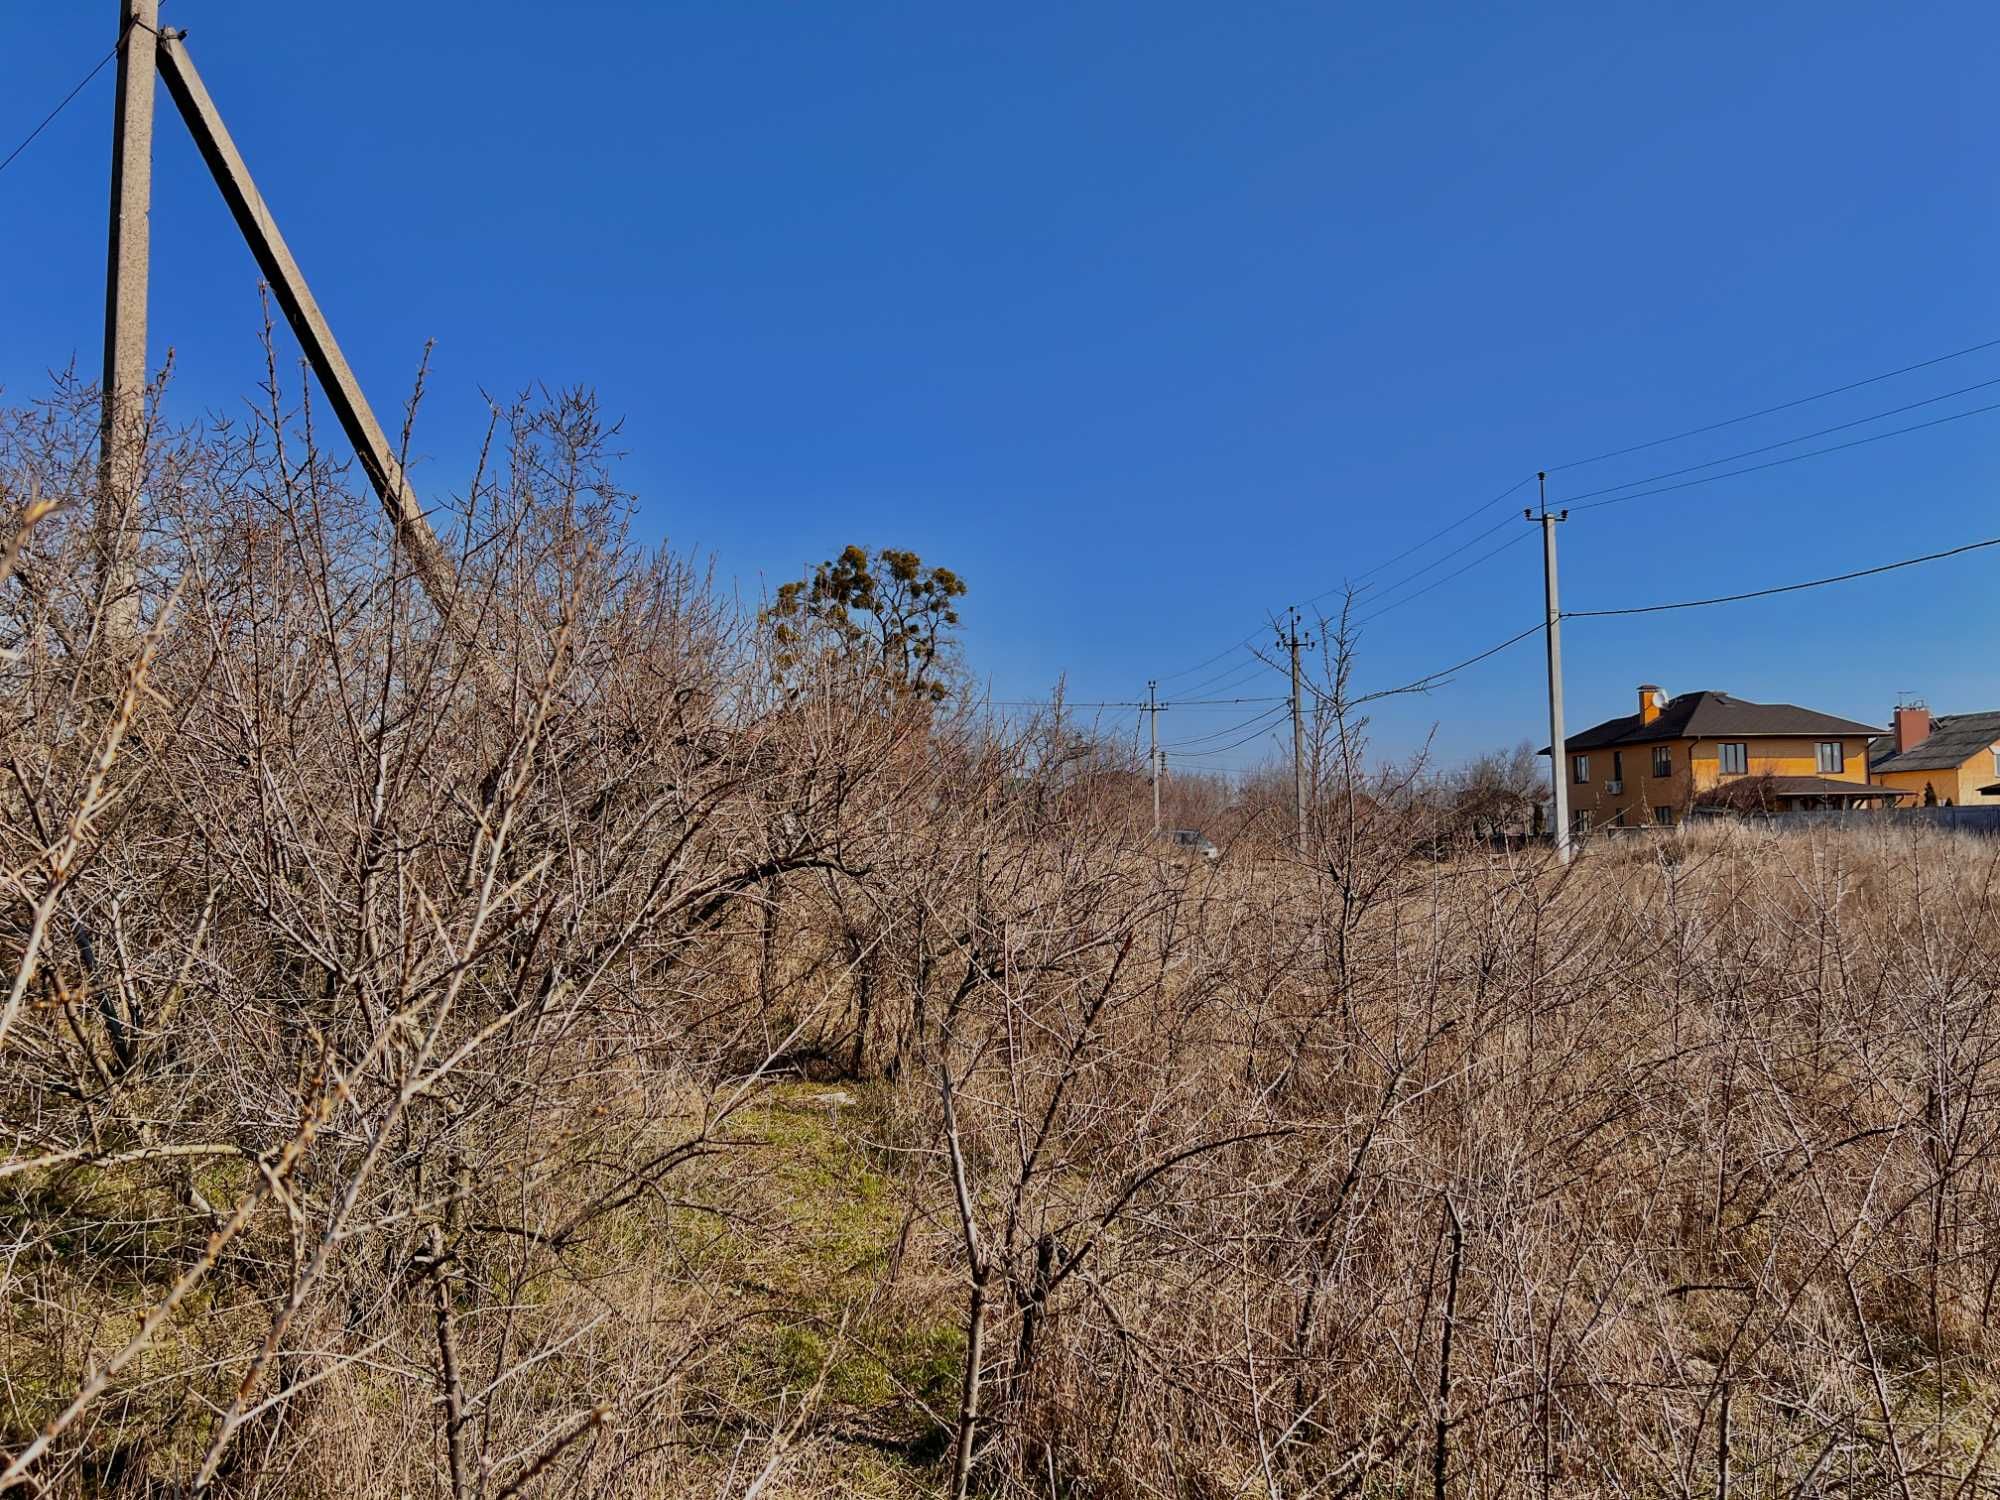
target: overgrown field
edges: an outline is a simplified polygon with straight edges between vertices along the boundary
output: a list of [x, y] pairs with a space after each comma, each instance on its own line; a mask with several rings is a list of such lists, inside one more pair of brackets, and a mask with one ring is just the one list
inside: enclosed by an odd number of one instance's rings
[[590, 404], [506, 411], [450, 526], [457, 595], [428, 598], [365, 497], [311, 448], [277, 398], [242, 425], [151, 439], [136, 627], [101, 592], [89, 504], [95, 465], [94, 414], [67, 398], [0, 419], [0, 497], [19, 542], [0, 601], [9, 719], [0, 782], [8, 994], [0, 1011], [0, 1482], [55, 1496], [585, 1495], [1462, 1496], [1987, 1495], [1999, 1488], [2000, 959], [1995, 846], [1906, 831], [1705, 834], [1590, 846], [1572, 867], [1456, 841], [1427, 817], [1414, 775], [1377, 771], [1330, 675], [1306, 849], [1254, 821], [1214, 866], [1159, 853], [1124, 756], [1055, 714], [1003, 729], [915, 678], [947, 657], [897, 657], [828, 617], [787, 626], [733, 608], [686, 564], [633, 548]]

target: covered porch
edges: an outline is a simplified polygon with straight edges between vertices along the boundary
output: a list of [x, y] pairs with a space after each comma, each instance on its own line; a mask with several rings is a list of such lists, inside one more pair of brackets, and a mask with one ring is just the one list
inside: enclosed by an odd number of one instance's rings
[[1773, 811], [1782, 813], [1850, 809], [1860, 807], [1894, 806], [1899, 800], [1915, 796], [1909, 789], [1858, 783], [1817, 776], [1781, 776], [1770, 777], [1767, 789]]

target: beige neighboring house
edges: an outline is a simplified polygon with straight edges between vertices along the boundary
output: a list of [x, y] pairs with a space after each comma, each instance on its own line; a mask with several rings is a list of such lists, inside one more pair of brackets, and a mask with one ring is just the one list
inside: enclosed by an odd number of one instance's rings
[[1926, 705], [1921, 703], [1895, 708], [1891, 732], [1871, 741], [1869, 749], [1870, 780], [1915, 793], [1915, 805], [1979, 806], [2000, 804], [2000, 711], [1933, 716]]

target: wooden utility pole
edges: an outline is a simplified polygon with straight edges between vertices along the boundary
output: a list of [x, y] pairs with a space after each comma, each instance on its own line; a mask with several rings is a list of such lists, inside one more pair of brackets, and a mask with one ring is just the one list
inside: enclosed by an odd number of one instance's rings
[[143, 474], [149, 263], [149, 224], [158, 0], [118, 0], [119, 18], [108, 240], [103, 382], [101, 396], [99, 490], [95, 537], [99, 600], [108, 634], [127, 642], [137, 635], [136, 554], [139, 492]]
[[1305, 762], [1300, 655], [1301, 645], [1309, 647], [1314, 643], [1300, 635], [1298, 608], [1290, 607], [1287, 630], [1278, 637], [1278, 644], [1289, 650], [1291, 692], [1290, 707], [1293, 739], [1295, 811], [1295, 846], [1298, 853], [1304, 854], [1307, 844], [1307, 782]]
[[1545, 583], [1545, 620], [1552, 777], [1552, 843], [1559, 861], [1567, 863], [1572, 855], [1572, 832], [1570, 827], [1567, 789], [1569, 769], [1567, 761], [1563, 716], [1560, 622], [1555, 524], [1567, 518], [1567, 511], [1552, 515], [1546, 506], [1546, 472], [1537, 473], [1540, 484], [1540, 512], [1524, 511], [1525, 518], [1538, 521], [1542, 528]]

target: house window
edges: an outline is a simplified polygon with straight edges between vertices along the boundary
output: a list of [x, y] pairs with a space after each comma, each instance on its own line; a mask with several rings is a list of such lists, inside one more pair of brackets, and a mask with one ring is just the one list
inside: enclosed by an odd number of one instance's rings
[[1666, 745], [1654, 746], [1652, 753], [1652, 776], [1662, 778], [1672, 776], [1672, 760], [1670, 747]]
[[1656, 824], [1667, 826], [1672, 826], [1674, 822], [1674, 814], [1671, 806], [1661, 805], [1653, 808], [1653, 817]]
[[1623, 779], [1622, 764], [1622, 751], [1614, 751], [1612, 761], [1611, 779], [1621, 783]]
[[1719, 770], [1721, 774], [1747, 774], [1747, 745], [1743, 742], [1722, 742], [1718, 746]]
[[1576, 809], [1572, 815], [1572, 834], [1578, 836], [1587, 835], [1591, 830], [1591, 812], [1587, 809]]
[[1992, 751], [1994, 766], [1993, 768], [1995, 777], [2000, 779], [2000, 746], [1995, 746]]
[[1585, 755], [1573, 756], [1573, 781], [1580, 785], [1588, 783], [1590, 778], [1589, 765], [1589, 757]]
[[1816, 747], [1818, 771], [1823, 774], [1838, 774], [1844, 770], [1844, 744], [1838, 741], [1818, 742]]

